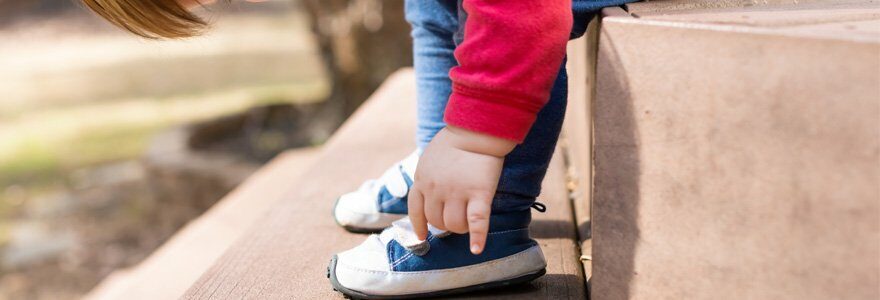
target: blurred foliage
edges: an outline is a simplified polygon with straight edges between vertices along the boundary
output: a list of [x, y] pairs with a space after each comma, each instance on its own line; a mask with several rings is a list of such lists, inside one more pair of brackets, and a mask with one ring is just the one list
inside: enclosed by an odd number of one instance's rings
[[[332, 133], [393, 71], [411, 64], [410, 29], [403, 16], [403, 0], [281, 0], [249, 4], [239, 1], [207, 9], [216, 27], [206, 36], [190, 40], [157, 43], [140, 41], [104, 24], [80, 8], [76, 0], [0, 0], [0, 88], [6, 95], [0, 98], [0, 251], [13, 242], [18, 223], [43, 222], [50, 225], [45, 236], [27, 237], [50, 243], [58, 232], [73, 230], [82, 250], [60, 254], [24, 268], [0, 269], [0, 298], [64, 299], [79, 296], [114, 269], [135, 264], [183, 224], [201, 212], [188, 203], [177, 203], [191, 208], [178, 210], [154, 199], [154, 187], [135, 175], [137, 182], [114, 182], [112, 188], [98, 186], [78, 187], [81, 176], [118, 177], [118, 169], [129, 170], [153, 144], [153, 135], [183, 124], [202, 123], [251, 110], [254, 106], [297, 103], [319, 103], [309, 129]], [[269, 132], [252, 141], [260, 148], [279, 148], [285, 141], [284, 132]], [[211, 203], [218, 199], [185, 199], [189, 201]]]
[[17, 21], [22, 18], [28, 18], [36, 16], [52, 16], [72, 9], [78, 7], [77, 2], [73, 1], [33, 0], [0, 0], [0, 26], [10, 22]]
[[[32, 116], [37, 122], [10, 122], [7, 130], [19, 132], [18, 138], [4, 140], [1, 144], [5, 146], [5, 155], [0, 156], [0, 188], [23, 183], [34, 186], [57, 183], [60, 175], [63, 183], [64, 174], [77, 169], [97, 164], [139, 157], [149, 144], [151, 137], [162, 130], [176, 124], [213, 118], [244, 110], [252, 106], [282, 103], [315, 101], [324, 95], [326, 88], [319, 85], [306, 85], [254, 87], [160, 98], [137, 99], [72, 107], [61, 107], [40, 112], [44, 117]], [[40, 134], [44, 132], [62, 132], [62, 126], [68, 134]], [[0, 189], [0, 207], [4, 206], [4, 196]], [[88, 124], [83, 123], [83, 119], [90, 119]]]
[[327, 104], [329, 113], [325, 119], [339, 124], [359, 107], [392, 72], [412, 64], [412, 42], [409, 36], [410, 28], [404, 17], [404, 0], [302, 0], [305, 10], [310, 15], [310, 24], [331, 83], [331, 92]]

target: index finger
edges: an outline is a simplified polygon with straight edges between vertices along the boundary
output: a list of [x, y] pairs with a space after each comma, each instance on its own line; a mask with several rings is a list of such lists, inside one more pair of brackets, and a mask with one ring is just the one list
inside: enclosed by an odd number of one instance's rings
[[408, 214], [414, 230], [419, 240], [423, 240], [427, 239], [428, 231], [427, 221], [424, 210], [424, 198], [417, 188], [413, 188], [409, 191], [407, 202], [408, 210]]
[[471, 252], [476, 255], [481, 253], [485, 247], [487, 237], [489, 228], [489, 218], [491, 211], [491, 200], [487, 201], [480, 199], [472, 199], [468, 202], [467, 211], [467, 215], [470, 238]]

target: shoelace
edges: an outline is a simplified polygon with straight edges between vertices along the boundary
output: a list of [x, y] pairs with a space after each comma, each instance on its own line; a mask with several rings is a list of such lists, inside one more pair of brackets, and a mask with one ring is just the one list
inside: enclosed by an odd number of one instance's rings
[[535, 202], [530, 206], [533, 210], [534, 209], [539, 212], [543, 213], [547, 211], [546, 205], [540, 202]]

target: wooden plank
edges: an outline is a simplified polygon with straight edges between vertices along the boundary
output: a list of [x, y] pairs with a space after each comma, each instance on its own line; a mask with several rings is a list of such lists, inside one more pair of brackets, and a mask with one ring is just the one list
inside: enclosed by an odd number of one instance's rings
[[318, 152], [317, 147], [298, 150], [292, 150], [281, 154], [200, 217], [191, 222], [145, 260], [132, 269], [115, 272], [90, 292], [85, 298], [90, 300], [107, 299], [127, 299], [131, 300], [174, 299], [179, 298], [245, 231], [282, 197], [285, 190], [278, 187], [286, 184], [304, 170], [313, 160]]
[[[357, 187], [363, 180], [380, 174], [386, 167], [412, 150], [415, 119], [414, 82], [412, 71], [406, 70], [394, 74], [376, 93], [330, 140], [315, 165], [301, 181], [275, 188], [285, 190], [287, 196], [221, 258], [184, 296], [189, 299], [342, 299], [341, 294], [333, 291], [325, 272], [328, 261], [334, 253], [348, 249], [361, 242], [366, 236], [347, 233], [335, 224], [330, 214], [333, 203], [338, 196]], [[533, 225], [535, 236], [544, 248], [548, 261], [548, 274], [532, 284], [499, 292], [467, 295], [471, 298], [560, 299], [583, 299], [585, 295], [582, 269], [578, 261], [571, 207], [567, 204], [562, 161], [556, 158], [553, 163], [553, 171], [549, 174], [544, 195], [540, 198], [550, 207], [546, 214], [537, 214]]]

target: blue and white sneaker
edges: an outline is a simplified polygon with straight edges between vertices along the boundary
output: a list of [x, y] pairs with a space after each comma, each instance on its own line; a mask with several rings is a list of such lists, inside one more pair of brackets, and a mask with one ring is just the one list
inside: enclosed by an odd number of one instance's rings
[[530, 210], [491, 216], [490, 231], [484, 251], [481, 255], [473, 255], [469, 250], [469, 236], [441, 231], [433, 227], [429, 228], [431, 234], [426, 241], [418, 241], [408, 218], [394, 222], [392, 226], [378, 235], [371, 235], [360, 245], [350, 250], [335, 255], [330, 262], [327, 275], [335, 289], [350, 297], [358, 299], [399, 299], [441, 296], [507, 286], [531, 281], [545, 274], [546, 264], [542, 251], [537, 242], [529, 237]]
[[391, 223], [407, 216], [407, 196], [413, 180], [420, 153], [417, 150], [391, 167], [378, 179], [366, 181], [358, 190], [341, 196], [334, 207], [333, 214], [337, 223], [348, 231], [360, 233], [377, 232], [391, 225]]

